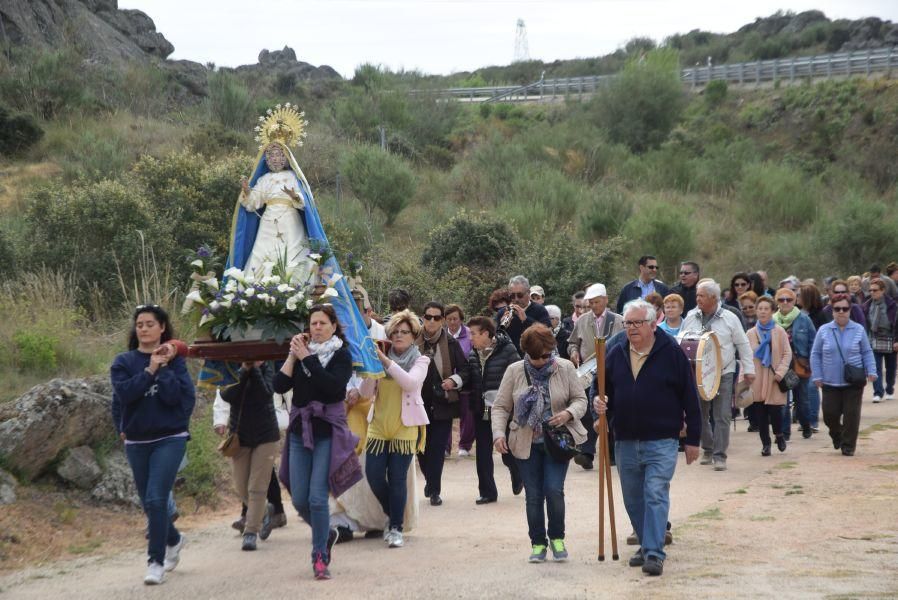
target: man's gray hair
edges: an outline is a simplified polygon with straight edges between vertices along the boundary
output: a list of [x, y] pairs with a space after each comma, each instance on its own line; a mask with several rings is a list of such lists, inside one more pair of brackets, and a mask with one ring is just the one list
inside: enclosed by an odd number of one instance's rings
[[623, 315], [625, 318], [628, 313], [634, 310], [645, 310], [646, 312], [645, 319], [651, 322], [657, 321], [657, 313], [655, 307], [650, 303], [642, 299], [635, 299], [625, 303], [623, 310]]
[[697, 285], [697, 289], [704, 289], [710, 292], [719, 301], [721, 297], [721, 289], [720, 284], [712, 279], [700, 281]]
[[545, 307], [548, 314], [550, 318], [556, 318], [561, 319], [561, 312], [560, 308], [556, 305], [546, 305]]
[[509, 281], [509, 287], [516, 285], [520, 285], [524, 286], [528, 291], [530, 289], [530, 285], [528, 280], [525, 276], [521, 275], [513, 276]]

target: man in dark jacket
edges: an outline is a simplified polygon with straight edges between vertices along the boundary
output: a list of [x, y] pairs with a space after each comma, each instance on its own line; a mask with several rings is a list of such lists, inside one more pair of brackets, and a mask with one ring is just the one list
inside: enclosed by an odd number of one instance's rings
[[701, 429], [701, 414], [697, 392], [689, 361], [673, 338], [663, 333], [656, 333], [656, 316], [654, 306], [642, 300], [635, 300], [625, 305], [624, 320], [628, 343], [615, 346], [606, 356], [606, 398], [595, 397], [594, 407], [599, 414], [613, 410], [612, 425], [616, 441], [616, 460], [625, 506], [641, 545], [629, 562], [630, 566], [642, 566], [642, 571], [650, 575], [662, 575], [665, 556], [663, 548], [670, 503], [669, 486], [677, 463], [679, 434], [685, 419], [686, 427], [686, 461], [689, 465], [698, 458]]
[[441, 479], [445, 457], [445, 451], [452, 428], [452, 420], [460, 417], [459, 392], [468, 382], [468, 363], [459, 343], [444, 327], [445, 308], [442, 303], [433, 301], [425, 304], [422, 328], [416, 343], [421, 354], [431, 357], [428, 374], [422, 388], [422, 398], [430, 421], [426, 433], [426, 445], [421, 467], [426, 479], [425, 496], [430, 498], [431, 506], [441, 506]]
[[497, 316], [497, 322], [502, 325], [506, 312], [513, 309], [514, 314], [506, 326], [505, 330], [520, 355], [520, 339], [523, 332], [533, 324], [538, 322], [551, 329], [552, 325], [547, 312], [544, 306], [530, 300], [530, 284], [526, 277], [519, 275], [510, 279], [509, 288], [513, 303], [508, 308], [500, 310]]
[[696, 306], [696, 297], [697, 283], [701, 277], [699, 265], [694, 262], [684, 262], [680, 264], [679, 275], [679, 283], [671, 288], [670, 292], [678, 294], [683, 298], [684, 306], [682, 315], [684, 316]]
[[[476, 464], [480, 496], [475, 500], [476, 504], [485, 504], [497, 501], [498, 494], [494, 478], [494, 466], [492, 452], [491, 408], [506, 369], [512, 364], [520, 360], [518, 353], [508, 337], [502, 332], [497, 332], [494, 322], [487, 317], [478, 316], [468, 321], [472, 343], [472, 349], [468, 357], [470, 380], [469, 379], [471, 410], [475, 418]], [[513, 494], [518, 495], [522, 489], [523, 482], [518, 471], [517, 464], [509, 454], [501, 455], [511, 474]]]
[[664, 283], [657, 279], [658, 269], [658, 262], [655, 256], [645, 255], [640, 257], [638, 262], [639, 276], [634, 280], [624, 286], [619, 293], [616, 308], [616, 313], [621, 314], [625, 304], [634, 299], [645, 299], [650, 293], [655, 292], [665, 297], [671, 292]]

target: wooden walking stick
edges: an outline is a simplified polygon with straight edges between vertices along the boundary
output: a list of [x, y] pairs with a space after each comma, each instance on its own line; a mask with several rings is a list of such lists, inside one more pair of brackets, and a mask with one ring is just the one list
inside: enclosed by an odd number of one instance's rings
[[[605, 491], [607, 486], [609, 512], [612, 546], [612, 560], [619, 560], [614, 509], [613, 489], [611, 475], [607, 420], [606, 414], [602, 413], [594, 426], [599, 436], [599, 479], [600, 487], [599, 510], [599, 542], [598, 561], [604, 561], [604, 505]], [[595, 342], [597, 394], [603, 399], [605, 395], [605, 339], [596, 337]]]

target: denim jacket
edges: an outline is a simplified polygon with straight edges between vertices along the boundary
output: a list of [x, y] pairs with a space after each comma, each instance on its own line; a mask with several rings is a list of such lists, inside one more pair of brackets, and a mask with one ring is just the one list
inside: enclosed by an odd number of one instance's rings
[[794, 320], [790, 328], [792, 348], [795, 355], [802, 358], [809, 358], [814, 342], [816, 334], [816, 328], [808, 315], [801, 311], [798, 317]]

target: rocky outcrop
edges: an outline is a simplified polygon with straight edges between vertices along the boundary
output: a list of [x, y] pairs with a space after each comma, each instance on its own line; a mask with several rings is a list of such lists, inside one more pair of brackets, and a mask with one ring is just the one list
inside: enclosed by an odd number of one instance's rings
[[10, 504], [16, 501], [16, 491], [17, 483], [15, 479], [12, 475], [1, 469], [0, 470], [0, 505]]
[[93, 450], [87, 446], [80, 446], [71, 449], [60, 463], [57, 469], [57, 474], [64, 480], [80, 489], [90, 490], [99, 479], [103, 473], [97, 461]]
[[114, 433], [110, 415], [112, 393], [111, 384], [108, 377], [98, 376], [93, 378], [69, 380], [56, 379], [34, 387], [14, 402], [4, 405], [0, 411], [0, 453], [7, 467], [29, 479], [39, 476], [65, 449], [94, 444]]
[[98, 502], [140, 506], [140, 502], [129, 465], [125, 456], [121, 451], [115, 451], [106, 459], [106, 468], [100, 480], [91, 492], [91, 497]]
[[326, 65], [316, 67], [308, 63], [297, 60], [296, 53], [292, 48], [286, 46], [281, 50], [270, 51], [264, 48], [259, 55], [257, 64], [240, 66], [234, 69], [238, 72], [246, 72], [251, 73], [266, 72], [294, 78], [296, 82], [311, 80], [336, 79], [342, 79], [339, 73], [331, 67]]

